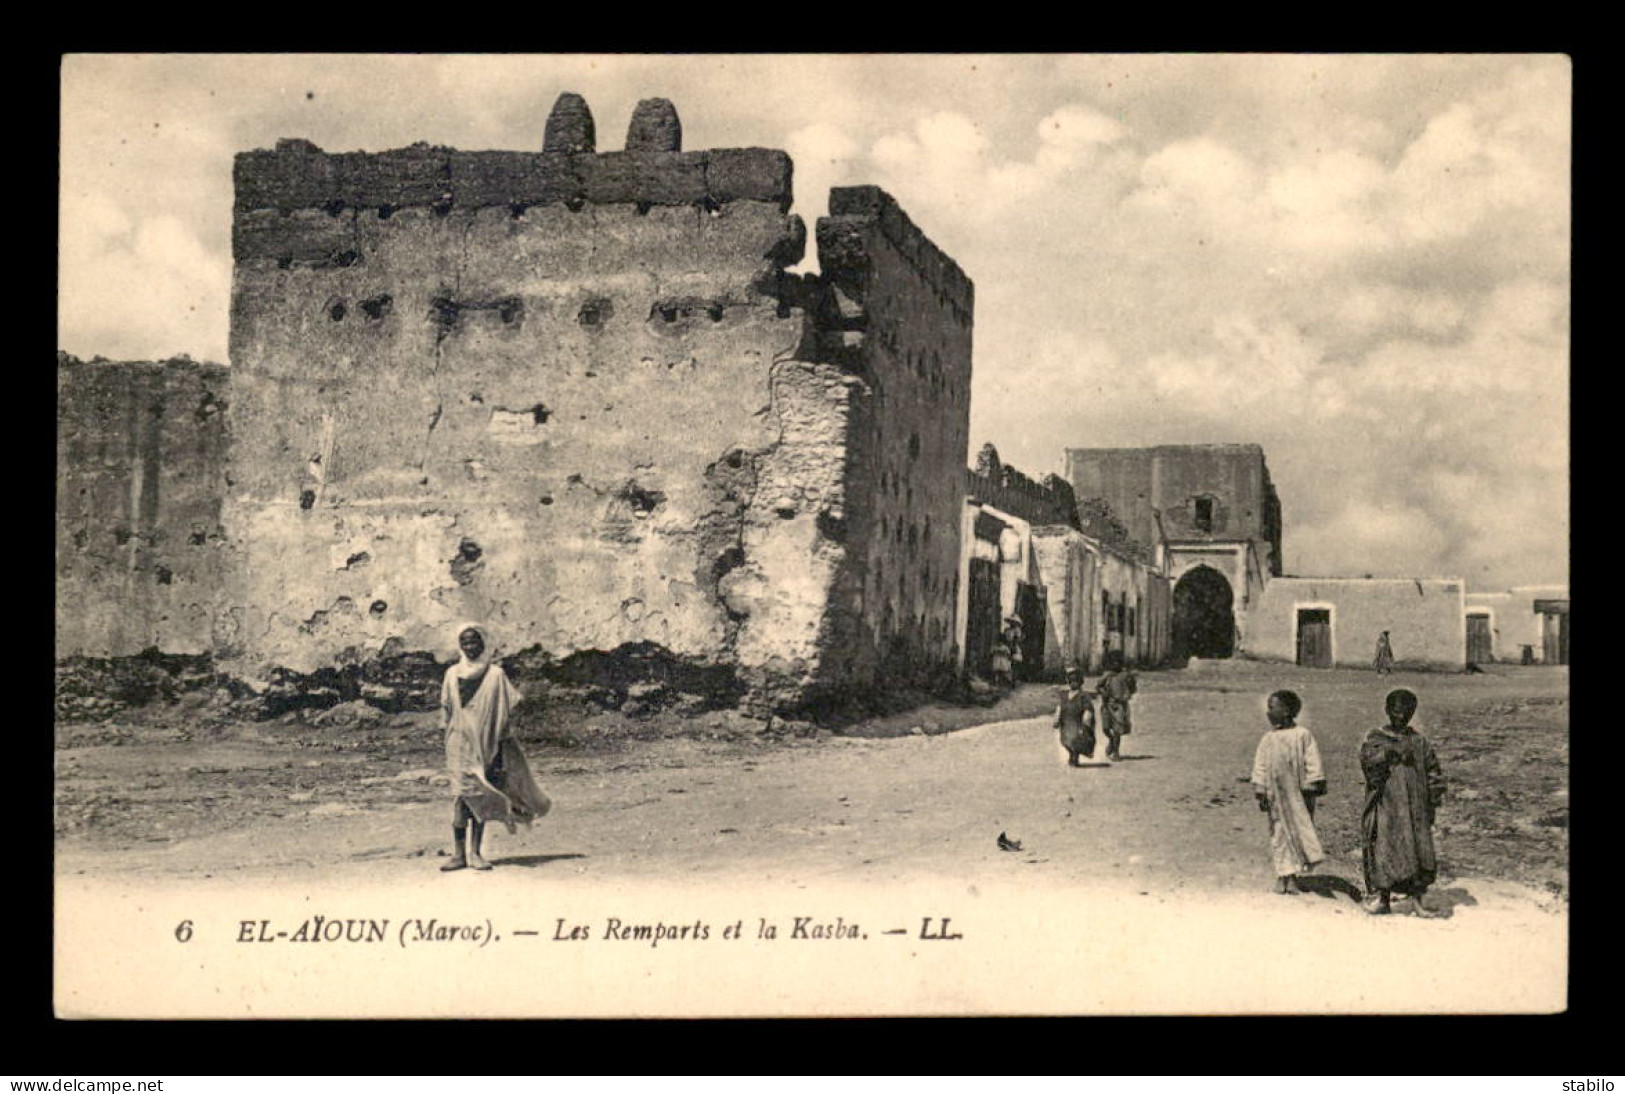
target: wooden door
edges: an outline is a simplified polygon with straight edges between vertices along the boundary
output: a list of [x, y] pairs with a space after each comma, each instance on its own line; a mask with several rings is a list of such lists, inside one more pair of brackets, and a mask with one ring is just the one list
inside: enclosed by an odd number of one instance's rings
[[1466, 621], [1466, 660], [1473, 664], [1485, 664], [1494, 661], [1493, 642], [1489, 616], [1485, 615], [1468, 615]]
[[966, 633], [966, 671], [986, 678], [991, 673], [993, 644], [1000, 632], [1001, 622], [998, 564], [988, 559], [972, 558], [969, 565], [968, 613]]
[[1323, 609], [1303, 609], [1298, 612], [1297, 664], [1307, 667], [1329, 668], [1333, 666], [1330, 611]]
[[1017, 586], [1016, 613], [1022, 624], [1021, 674], [1023, 679], [1036, 679], [1043, 671], [1047, 617], [1047, 598], [1036, 585], [1022, 583]]

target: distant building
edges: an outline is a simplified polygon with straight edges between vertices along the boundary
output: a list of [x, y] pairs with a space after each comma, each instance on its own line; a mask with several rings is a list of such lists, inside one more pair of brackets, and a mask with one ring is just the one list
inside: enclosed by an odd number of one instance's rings
[[1281, 577], [1271, 580], [1248, 613], [1243, 654], [1260, 659], [1290, 661], [1309, 667], [1372, 666], [1379, 636], [1388, 631], [1396, 668], [1460, 671], [1465, 667], [1464, 583], [1456, 578]]
[[1467, 593], [1465, 600], [1467, 659], [1475, 663], [1501, 662], [1564, 665], [1569, 664], [1569, 588], [1565, 585], [1529, 585], [1502, 591]]
[[1077, 496], [1103, 499], [1133, 541], [1149, 548], [1163, 542], [1167, 554], [1160, 561], [1173, 585], [1171, 646], [1174, 656], [1212, 658], [1231, 657], [1242, 643], [1242, 624], [1268, 579], [1281, 573], [1282, 510], [1260, 446], [1253, 444], [1161, 445], [1148, 448], [1067, 448], [1067, 476]]
[[983, 446], [975, 469], [966, 473], [966, 501], [958, 614], [963, 671], [985, 676], [1002, 619], [1014, 614], [1023, 624], [1023, 667], [1027, 676], [1057, 677], [1068, 663], [1099, 673], [1113, 652], [1136, 666], [1162, 663], [1169, 651], [1170, 590], [1160, 564], [1165, 552], [1160, 542], [1153, 549], [1132, 540], [1101, 498], [1076, 499], [1068, 482], [1052, 475], [1039, 482], [1002, 463], [992, 445]]

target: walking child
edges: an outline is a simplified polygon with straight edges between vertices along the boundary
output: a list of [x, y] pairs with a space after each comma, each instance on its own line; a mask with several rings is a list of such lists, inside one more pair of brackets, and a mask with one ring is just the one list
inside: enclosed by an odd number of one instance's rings
[[1439, 763], [1428, 739], [1410, 724], [1418, 705], [1417, 697], [1406, 688], [1389, 692], [1385, 704], [1389, 723], [1370, 732], [1361, 746], [1360, 760], [1366, 783], [1366, 798], [1361, 827], [1363, 863], [1368, 896], [1365, 909], [1372, 914], [1390, 914], [1392, 893], [1412, 896], [1415, 915], [1432, 919], [1442, 914], [1425, 908], [1422, 898], [1437, 876], [1437, 859], [1432, 832], [1433, 820], [1446, 788]]
[[1102, 701], [1103, 726], [1108, 742], [1108, 758], [1114, 761], [1120, 759], [1121, 738], [1131, 733], [1131, 701], [1137, 690], [1137, 680], [1134, 673], [1125, 669], [1121, 652], [1115, 651], [1108, 657], [1108, 670], [1098, 688]]
[[1065, 670], [1066, 685], [1054, 721], [1062, 746], [1067, 752], [1069, 766], [1081, 767], [1080, 757], [1093, 761], [1096, 746], [1095, 719], [1092, 702], [1093, 693], [1084, 690], [1084, 678], [1081, 668], [1073, 664]]
[[1281, 690], [1269, 696], [1266, 714], [1272, 728], [1264, 734], [1256, 750], [1251, 781], [1260, 810], [1268, 814], [1272, 860], [1276, 874], [1275, 893], [1296, 894], [1301, 892], [1295, 877], [1310, 870], [1325, 858], [1313, 821], [1316, 798], [1326, 793], [1326, 781], [1317, 744], [1308, 730], [1294, 722], [1302, 707], [1301, 699], [1292, 691]]

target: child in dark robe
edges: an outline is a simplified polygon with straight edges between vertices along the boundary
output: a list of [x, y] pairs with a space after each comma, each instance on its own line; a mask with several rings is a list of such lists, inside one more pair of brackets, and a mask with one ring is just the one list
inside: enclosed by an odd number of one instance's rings
[[1095, 723], [1091, 692], [1084, 690], [1084, 677], [1081, 669], [1075, 665], [1068, 667], [1065, 673], [1066, 685], [1056, 712], [1054, 724], [1059, 733], [1060, 743], [1067, 753], [1069, 766], [1081, 767], [1080, 756], [1093, 761], [1096, 746]]
[[1445, 781], [1430, 742], [1410, 724], [1419, 703], [1411, 691], [1400, 689], [1390, 692], [1385, 703], [1389, 724], [1370, 731], [1360, 749], [1360, 761], [1367, 785], [1361, 827], [1363, 863], [1368, 896], [1365, 909], [1373, 914], [1390, 914], [1392, 893], [1411, 896], [1415, 915], [1432, 919], [1442, 914], [1424, 907], [1423, 897], [1437, 876], [1437, 860], [1432, 831], [1433, 820], [1445, 792]]

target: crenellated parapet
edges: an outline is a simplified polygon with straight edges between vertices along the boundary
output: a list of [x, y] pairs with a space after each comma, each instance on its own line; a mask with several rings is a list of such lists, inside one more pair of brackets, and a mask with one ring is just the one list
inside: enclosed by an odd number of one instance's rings
[[549, 118], [541, 151], [464, 151], [421, 143], [392, 151], [328, 153], [307, 140], [280, 140], [274, 149], [240, 153], [235, 160], [234, 258], [275, 258], [293, 264], [345, 265], [342, 247], [335, 253], [328, 240], [303, 248], [298, 244], [310, 231], [288, 232], [287, 220], [302, 211], [321, 211], [337, 222], [353, 216], [387, 220], [403, 209], [427, 209], [439, 216], [494, 207], [507, 207], [516, 217], [535, 206], [562, 205], [576, 211], [588, 205], [691, 206], [711, 213], [736, 200], [766, 202], [787, 211], [792, 201], [792, 164], [786, 152], [757, 148], [681, 152], [681, 126], [673, 106], [664, 99], [644, 100], [633, 114], [624, 151], [597, 153], [592, 115], [579, 95], [561, 95]]
[[871, 267], [866, 230], [876, 224], [881, 234], [963, 324], [970, 325], [974, 312], [974, 287], [970, 278], [915, 225], [890, 194], [874, 185], [832, 188], [830, 195], [828, 217], [818, 220], [817, 235], [821, 268], [832, 283], [861, 302], [865, 298], [867, 277]]
[[989, 505], [1036, 525], [1080, 528], [1077, 508], [1070, 484], [1051, 473], [1041, 483], [1001, 461], [993, 444], [985, 444], [979, 452], [975, 468], [965, 471], [966, 494], [977, 502]]

